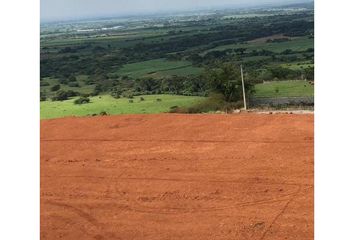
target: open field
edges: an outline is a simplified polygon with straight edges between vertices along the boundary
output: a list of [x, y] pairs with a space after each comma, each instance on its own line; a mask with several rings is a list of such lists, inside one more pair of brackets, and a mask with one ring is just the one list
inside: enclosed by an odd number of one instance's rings
[[313, 239], [313, 163], [314, 148], [313, 137], [313, 115], [274, 115], [252, 114], [228, 115], [184, 115], [162, 114], [158, 115], [135, 115], [82, 118], [69, 118], [41, 121], [41, 238], [49, 240], [56, 239], [76, 240], [81, 239], [202, 239], [285, 240]]
[[134, 78], [153, 76], [180, 75], [188, 75], [202, 72], [202, 68], [192, 67], [190, 62], [186, 61], [168, 61], [165, 59], [156, 59], [154, 60], [150, 60], [131, 64], [127, 64], [117, 71], [117, 74], [121, 75], [125, 75]]
[[[293, 80], [295, 81], [278, 81], [268, 82], [261, 84], [256, 84], [255, 87], [255, 91], [254, 96], [257, 97], [270, 97], [274, 98], [275, 97], [301, 97], [314, 96], [314, 86], [312, 85], [307, 81], [297, 80]], [[278, 92], [275, 91], [278, 90]]]
[[280, 53], [288, 49], [295, 51], [304, 51], [310, 48], [314, 48], [314, 39], [306, 37], [298, 37], [300, 38], [293, 39], [289, 41], [283, 42], [273, 42], [269, 43], [265, 42], [251, 42], [247, 43], [231, 44], [219, 46], [215, 48], [207, 50], [205, 53], [218, 50], [219, 51], [230, 49], [245, 48], [249, 53], [253, 50], [264, 50], [271, 51], [276, 53]]
[[[133, 103], [128, 102], [131, 99], [124, 98], [116, 99], [108, 95], [101, 95], [103, 96], [90, 97], [91, 103], [79, 105], [74, 105], [75, 98], [65, 101], [45, 101], [40, 104], [41, 119], [58, 118], [68, 116], [85, 116], [95, 114], [100, 114], [103, 110], [109, 114], [127, 114], [150, 113], [157, 113], [168, 112], [172, 106], [185, 107], [190, 106], [204, 99], [204, 97], [171, 95], [146, 95], [133, 97]], [[144, 101], [139, 100], [143, 96]], [[157, 101], [157, 99], [161, 99], [161, 101]]]

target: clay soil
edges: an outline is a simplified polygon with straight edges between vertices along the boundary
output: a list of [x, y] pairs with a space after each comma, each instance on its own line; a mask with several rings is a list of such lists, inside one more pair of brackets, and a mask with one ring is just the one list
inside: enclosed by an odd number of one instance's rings
[[69, 240], [88, 239], [139, 239], [150, 240], [181, 239], [186, 240], [245, 239], [256, 240], [313, 239], [314, 222], [313, 215], [313, 186], [314, 142], [313, 115], [292, 115], [288, 114], [186, 115], [159, 114], [155, 115], [134, 115], [81, 118], [67, 118], [41, 121], [41, 239], [64, 239]]

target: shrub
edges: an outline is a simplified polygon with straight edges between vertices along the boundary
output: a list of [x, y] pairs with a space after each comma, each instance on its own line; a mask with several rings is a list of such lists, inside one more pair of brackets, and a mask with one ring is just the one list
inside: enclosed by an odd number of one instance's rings
[[67, 84], [68, 82], [69, 81], [65, 78], [60, 78], [59, 81], [60, 84]]
[[40, 92], [40, 101], [46, 101], [47, 98], [45, 92]]
[[134, 96], [133, 92], [129, 91], [126, 91], [122, 93], [122, 95], [123, 97], [133, 99], [134, 97]]
[[76, 77], [73, 75], [71, 75], [68, 79], [69, 82], [73, 82], [77, 81]]
[[108, 113], [104, 111], [101, 111], [100, 114], [101, 116], [105, 116], [109, 114]]
[[135, 101], [131, 99], [130, 98], [129, 103], [133, 103]]
[[123, 93], [122, 92], [118, 87], [113, 87], [115, 88], [112, 88], [111, 92], [111, 96], [117, 99], [121, 97], [119, 96]]
[[159, 98], [156, 99], [157, 102], [161, 102], [163, 100]]
[[64, 90], [59, 90], [59, 92], [58, 90], [56, 94], [52, 99], [52, 101], [61, 101], [66, 100], [68, 99], [68, 95], [67, 92], [63, 91]]
[[140, 97], [140, 101], [145, 101], [144, 97]]
[[52, 91], [53, 92], [60, 90], [61, 86], [58, 84], [53, 86], [49, 89]]
[[68, 85], [70, 87], [80, 87], [80, 85], [76, 82], [69, 82]]
[[60, 91], [57, 91], [55, 96], [53, 98], [52, 96], [52, 101], [61, 101], [66, 100], [70, 97], [78, 96], [79, 94], [80, 93], [70, 90], [66, 91], [62, 90], [58, 90]]
[[79, 105], [83, 104], [86, 104], [90, 102], [90, 98], [86, 97], [81, 97], [77, 99], [74, 101], [74, 104], [81, 104]]
[[45, 86], [49, 86], [50, 84], [48, 82], [42, 81], [41, 80], [40, 85], [41, 87]]
[[79, 96], [80, 94], [81, 93], [72, 90], [68, 90], [67, 92], [66, 90], [66, 93], [68, 96], [69, 97]]
[[183, 108], [176, 106], [171, 107], [170, 110], [171, 113], [200, 113], [218, 111], [223, 111], [227, 112], [243, 107], [243, 105], [242, 101], [234, 102], [229, 102], [225, 101], [224, 96], [221, 94], [211, 94], [209, 98], [204, 101], [200, 102], [191, 107], [187, 108]]
[[89, 95], [92, 96], [98, 96], [100, 93], [100, 91], [96, 90], [95, 90]]

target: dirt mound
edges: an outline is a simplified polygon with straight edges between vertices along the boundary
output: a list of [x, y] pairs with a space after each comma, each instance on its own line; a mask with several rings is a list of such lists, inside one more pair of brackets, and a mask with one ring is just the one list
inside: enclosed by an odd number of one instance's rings
[[81, 118], [69, 118], [41, 121], [41, 235], [42, 239], [198, 239], [313, 239], [313, 115], [273, 115], [251, 114], [225, 115], [179, 115], [162, 114], [158, 115], [134, 115]]

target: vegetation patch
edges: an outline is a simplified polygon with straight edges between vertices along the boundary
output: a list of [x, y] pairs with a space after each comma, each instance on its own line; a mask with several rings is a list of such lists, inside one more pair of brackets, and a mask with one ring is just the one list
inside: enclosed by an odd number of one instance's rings
[[150, 76], [155, 76], [160, 77], [172, 75], [184, 75], [182, 76], [191, 75], [196, 73], [200, 73], [201, 69], [195, 67], [191, 67], [192, 63], [188, 61], [174, 61], [163, 59], [157, 59], [153, 60], [145, 61], [129, 64], [123, 65], [124, 66], [115, 73], [121, 76], [128, 76], [134, 78], [138, 78]]
[[278, 97], [305, 97], [310, 96], [308, 97], [314, 96], [314, 86], [307, 81], [304, 81], [298, 80], [296, 81], [280, 81], [266, 82], [261, 84], [257, 84], [256, 83], [254, 91], [255, 90], [254, 96], [257, 97], [267, 97], [271, 98]]
[[[205, 97], [169, 95], [145, 95], [140, 97], [144, 99], [143, 101], [134, 101], [133, 103], [129, 103], [129, 99], [123, 98], [116, 99], [109, 95], [103, 95], [90, 98], [90, 104], [86, 104], [78, 105], [73, 103], [79, 98], [74, 98], [64, 101], [43, 101], [40, 103], [41, 113], [41, 119], [47, 119], [64, 117], [69, 116], [84, 116], [99, 115], [102, 111], [109, 115], [120, 114], [137, 114], [158, 113], [169, 112], [171, 107], [175, 106], [184, 107], [191, 106], [206, 99]], [[161, 101], [157, 101], [157, 99], [161, 99]]]

